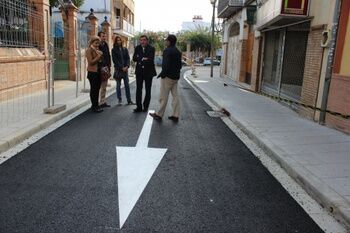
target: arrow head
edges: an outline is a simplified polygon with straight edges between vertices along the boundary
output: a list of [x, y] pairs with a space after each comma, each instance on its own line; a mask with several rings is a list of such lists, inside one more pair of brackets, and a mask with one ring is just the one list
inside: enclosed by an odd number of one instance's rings
[[152, 176], [165, 154], [167, 149], [146, 148], [134, 147], [116, 147], [117, 155], [118, 183], [119, 213], [120, 227], [121, 230], [125, 222], [132, 210]]

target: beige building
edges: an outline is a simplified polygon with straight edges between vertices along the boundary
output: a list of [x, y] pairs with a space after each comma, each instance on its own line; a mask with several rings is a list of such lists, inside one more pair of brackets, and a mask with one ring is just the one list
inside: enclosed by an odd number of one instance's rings
[[130, 43], [132, 38], [134, 37], [135, 33], [134, 24], [135, 26], [135, 16], [134, 12], [135, 6], [134, 0], [113, 0], [113, 6], [114, 8], [112, 12], [111, 22], [112, 28], [112, 32], [114, 36], [117, 35], [121, 36], [124, 40], [126, 44], [130, 49]]

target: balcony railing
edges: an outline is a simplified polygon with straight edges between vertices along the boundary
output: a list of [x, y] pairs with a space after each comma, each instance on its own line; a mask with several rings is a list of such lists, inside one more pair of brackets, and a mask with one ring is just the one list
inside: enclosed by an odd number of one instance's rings
[[134, 26], [125, 20], [123, 20], [123, 30], [128, 33], [132, 35], [136, 34], [135, 33]]
[[244, 6], [243, 1], [244, 0], [219, 0], [218, 7], [218, 17], [221, 18], [227, 18], [234, 14]]
[[135, 30], [133, 25], [126, 20], [119, 17], [117, 17], [116, 20], [116, 25], [114, 29], [114, 33], [115, 32], [128, 37], [131, 37], [135, 35]]

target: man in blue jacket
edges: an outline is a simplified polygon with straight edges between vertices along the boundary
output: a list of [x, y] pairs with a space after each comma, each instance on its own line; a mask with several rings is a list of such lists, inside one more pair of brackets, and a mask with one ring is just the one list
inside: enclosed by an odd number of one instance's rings
[[164, 114], [167, 104], [170, 91], [173, 98], [172, 106], [173, 110], [173, 114], [167, 118], [174, 121], [178, 123], [180, 112], [180, 105], [178, 95], [178, 81], [180, 78], [180, 71], [182, 66], [181, 59], [182, 55], [180, 51], [176, 47], [177, 39], [175, 35], [168, 35], [165, 42], [167, 48], [163, 52], [162, 72], [157, 76], [161, 78], [161, 85], [160, 96], [159, 103], [160, 101], [160, 106], [159, 110], [155, 113], [149, 113], [155, 120], [161, 120]]

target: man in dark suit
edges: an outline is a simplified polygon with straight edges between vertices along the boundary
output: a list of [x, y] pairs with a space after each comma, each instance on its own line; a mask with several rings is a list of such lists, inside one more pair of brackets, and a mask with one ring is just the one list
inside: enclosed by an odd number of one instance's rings
[[161, 77], [161, 83], [160, 100], [159, 98], [160, 106], [158, 112], [149, 114], [156, 120], [161, 120], [164, 114], [167, 104], [170, 91], [171, 92], [173, 99], [172, 105], [173, 109], [173, 114], [167, 118], [175, 122], [178, 122], [180, 113], [180, 107], [178, 95], [178, 81], [180, 77], [180, 71], [182, 66], [181, 59], [182, 55], [180, 51], [176, 47], [177, 39], [175, 35], [168, 35], [168, 36], [165, 42], [167, 47], [164, 51], [163, 54], [162, 70], [158, 77]]
[[[153, 77], [157, 75], [156, 73], [154, 61], [155, 55], [155, 48], [148, 44], [148, 37], [144, 35], [140, 37], [140, 45], [136, 46], [135, 51], [133, 56], [133, 60], [136, 64], [136, 71], [135, 69], [136, 77], [136, 102], [137, 108], [133, 112], [137, 113], [142, 111], [147, 112], [149, 107], [151, 97], [151, 93], [152, 81]], [[142, 96], [143, 82], [145, 82], [145, 89], [146, 93], [144, 101], [142, 107]]]

